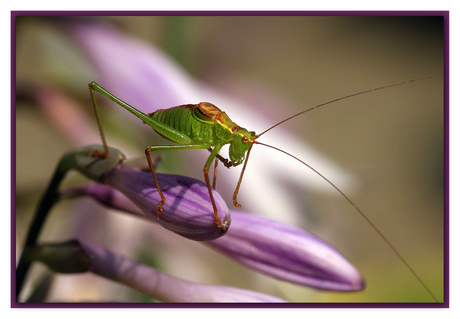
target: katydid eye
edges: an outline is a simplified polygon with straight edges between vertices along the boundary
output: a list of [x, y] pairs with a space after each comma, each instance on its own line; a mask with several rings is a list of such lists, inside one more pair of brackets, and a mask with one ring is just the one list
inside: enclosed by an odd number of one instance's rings
[[245, 136], [243, 136], [242, 141], [246, 143], [248, 142], [248, 138]]

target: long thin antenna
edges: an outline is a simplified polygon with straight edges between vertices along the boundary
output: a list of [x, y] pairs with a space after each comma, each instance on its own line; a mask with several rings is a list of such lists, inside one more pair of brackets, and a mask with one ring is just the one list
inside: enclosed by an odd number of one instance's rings
[[[274, 149], [283, 153], [295, 159], [309, 168], [317, 174], [327, 182], [339, 192], [356, 210], [366, 221], [377, 233], [385, 242], [389, 247], [404, 264], [410, 271], [424, 288], [436, 302], [440, 302], [438, 300], [431, 291], [402, 256], [383, 234], [370, 220], [359, 208], [356, 204], [355, 204], [336, 186], [329, 180], [311, 166], [306, 163], [293, 155], [283, 150], [273, 146], [263, 143], [254, 140], [253, 144], [258, 144]], [[299, 113], [300, 114], [306, 112], [306, 111]], [[241, 175], [239, 183], [241, 182]], [[285, 121], [289, 119], [288, 117]], [[279, 124], [283, 122], [277, 123]]]
[[281, 124], [291, 119], [307, 112], [318, 108], [322, 106], [330, 104], [338, 101], [357, 96], [380, 90], [389, 88], [403, 85], [415, 82], [420, 81], [426, 80], [434, 78], [443, 77], [443, 75], [439, 75], [435, 76], [432, 76], [401, 82], [372, 89], [345, 96], [323, 103], [293, 115], [272, 126], [256, 136], [260, 136]]

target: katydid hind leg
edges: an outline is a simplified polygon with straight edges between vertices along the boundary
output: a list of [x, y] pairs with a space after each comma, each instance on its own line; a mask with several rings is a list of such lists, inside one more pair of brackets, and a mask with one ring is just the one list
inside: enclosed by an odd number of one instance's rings
[[[188, 145], [192, 143], [192, 140], [185, 134], [169, 126], [157, 121], [149, 115], [144, 113], [127, 103], [117, 97], [95, 82], [93, 81], [88, 84], [93, 100], [93, 104], [95, 103], [94, 90], [105, 96], [130, 112], [140, 119], [146, 124], [153, 128], [156, 132], [174, 142], [183, 145]], [[199, 147], [202, 148], [208, 148], [206, 147]], [[106, 140], [103, 138], [104, 142]]]
[[217, 146], [215, 146], [207, 160], [203, 169], [204, 177], [207, 186], [211, 201], [214, 213], [215, 223], [218, 227], [222, 227], [222, 222], [218, 216], [218, 212], [217, 208], [212, 191], [212, 190], [209, 178], [209, 169], [212, 163], [215, 159], [221, 147]]
[[105, 158], [108, 156], [109, 150], [106, 141], [102, 126], [99, 117], [98, 109], [97, 108], [97, 104], [94, 92], [94, 89], [90, 86], [89, 85], [89, 89], [92, 101], [96, 119], [98, 127], [102, 142], [104, 150], [105, 151], [95, 151], [95, 156], [99, 156]]

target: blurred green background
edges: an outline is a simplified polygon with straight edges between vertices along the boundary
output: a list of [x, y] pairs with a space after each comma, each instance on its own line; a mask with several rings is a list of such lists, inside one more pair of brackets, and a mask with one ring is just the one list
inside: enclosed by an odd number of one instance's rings
[[[194, 77], [226, 93], [246, 99], [274, 98], [287, 102], [274, 108], [258, 110], [275, 123], [299, 111], [336, 98], [369, 89], [412, 79], [443, 74], [443, 19], [438, 17], [274, 17], [210, 16], [166, 17], [105, 17], [95, 18], [114, 24], [125, 32], [157, 46], [172, 57]], [[338, 163], [346, 171], [355, 174], [363, 185], [352, 193], [352, 199], [389, 239], [439, 299], [443, 300], [444, 153], [443, 80], [439, 78], [376, 92], [330, 105], [306, 114], [283, 127]], [[366, 278], [368, 289], [355, 293], [323, 292], [278, 281], [255, 273], [198, 244], [172, 236], [173, 243], [166, 241], [169, 235], [157, 226], [153, 236], [144, 224], [119, 215], [92, 212], [96, 205], [84, 200], [79, 202], [91, 212], [69, 214], [73, 203], [62, 203], [50, 217], [42, 237], [51, 240], [64, 240], [72, 236], [100, 243], [126, 255], [133, 251], [120, 238], [141, 228], [147, 232], [144, 238], [147, 247], [139, 247], [130, 256], [192, 281], [231, 285], [276, 295], [294, 302], [430, 302], [431, 298], [402, 263], [347, 202], [341, 196], [309, 192], [305, 195], [314, 212], [305, 217], [308, 230], [333, 244]], [[16, 111], [16, 192], [18, 249], [21, 249], [34, 207], [47, 184], [60, 156], [75, 145], [59, 133], [28, 96], [33, 88], [46, 84], [57, 85], [69, 95], [87, 105], [86, 113], [91, 117], [92, 110], [86, 85], [96, 76], [92, 66], [72, 48], [71, 42], [49, 17], [20, 17], [17, 21], [16, 46], [16, 64], [18, 100]], [[117, 285], [89, 275], [60, 276], [55, 283], [49, 301], [143, 301], [143, 297]], [[117, 134], [135, 142], [141, 157], [145, 145], [158, 141], [154, 133], [143, 137], [133, 129]], [[124, 118], [111, 118], [108, 109], [104, 114], [113, 128]], [[37, 276], [45, 270], [37, 265], [32, 272]], [[201, 165], [192, 172], [200, 179]], [[250, 121], [239, 125], [251, 130]], [[189, 262], [187, 274], [180, 266]], [[270, 134], [263, 138], [270, 144]], [[65, 292], [57, 289], [66, 285]]]

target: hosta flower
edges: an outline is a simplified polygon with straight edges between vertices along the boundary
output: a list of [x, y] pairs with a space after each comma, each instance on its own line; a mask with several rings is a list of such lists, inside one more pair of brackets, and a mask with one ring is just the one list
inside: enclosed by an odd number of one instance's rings
[[148, 216], [158, 221], [160, 225], [187, 238], [195, 240], [211, 240], [224, 235], [230, 225], [231, 218], [226, 204], [217, 192], [213, 192], [220, 219], [223, 224], [222, 228], [216, 226], [211, 203], [207, 187], [205, 183], [185, 176], [157, 174], [158, 181], [166, 200], [163, 206], [164, 212], [157, 217], [157, 208], [161, 198], [153, 182], [152, 175], [148, 172], [139, 172], [120, 165], [105, 178], [103, 182], [116, 188], [122, 192]]
[[[237, 123], [251, 130], [262, 131], [272, 124], [251, 106], [217, 92], [210, 87], [191, 78], [168, 57], [157, 49], [129, 37], [108, 26], [99, 24], [75, 22], [69, 25], [71, 32], [88, 55], [99, 77], [87, 80], [95, 80], [117, 96], [146, 113], [151, 113], [157, 109], [204, 101], [209, 101], [219, 106]], [[235, 213], [237, 219], [222, 239], [208, 242], [213, 248], [255, 270], [283, 280], [322, 289], [349, 291], [364, 289], [363, 280], [357, 271], [330, 245], [298, 228], [258, 216]], [[91, 185], [92, 193], [83, 187], [78, 188], [84, 194], [105, 194], [103, 200], [112, 208], [123, 202], [123, 210], [141, 212], [151, 220], [184, 237], [200, 241], [207, 241], [220, 237], [225, 233], [225, 229], [216, 227], [208, 193], [204, 183], [183, 176], [158, 174], [160, 185], [166, 197], [163, 214], [156, 218], [159, 196], [150, 173], [133, 170], [120, 164], [108, 171], [103, 169], [104, 175], [93, 174], [94, 167], [80, 167], [80, 171], [96, 181], [111, 186]], [[283, 218], [293, 224], [303, 219], [293, 207], [293, 193], [279, 185], [281, 179], [299, 187], [310, 186], [321, 189], [325, 183], [305, 168], [300, 175], [295, 165], [286, 165], [286, 155], [259, 146], [254, 149], [242, 187], [258, 192], [242, 192], [240, 201], [248, 211], [275, 216], [283, 210]], [[337, 169], [325, 158], [298, 140], [279, 130], [270, 138], [272, 143], [296, 150], [296, 155], [307, 159], [320, 171], [328, 171], [327, 177], [333, 177], [336, 184], [342, 188], [352, 185], [350, 176]], [[52, 104], [42, 108], [53, 114], [53, 120], [62, 122], [61, 129], [68, 131], [79, 144], [95, 143], [95, 140], [83, 141], [91, 135], [84, 121], [73, 120], [73, 125], [80, 125], [77, 129], [67, 130], [66, 117], [54, 114], [66, 108], [52, 103], [69, 104], [65, 96], [50, 90], [45, 94], [37, 94], [41, 103]], [[215, 193], [220, 219], [230, 225], [229, 211], [221, 197]], [[119, 113], [129, 121], [140, 124], [135, 128], [149, 128], [131, 114]], [[132, 140], [128, 147], [139, 155], [145, 146]], [[106, 194], [116, 193], [115, 189], [123, 193], [130, 202]], [[201, 169], [205, 160], [201, 159], [192, 164]], [[194, 151], [193, 155], [203, 156], [208, 155], [207, 151]], [[99, 142], [95, 121], [91, 118], [94, 128], [93, 134]], [[225, 169], [219, 176], [224, 178], [230, 172]], [[83, 139], [80, 130], [88, 134]], [[130, 238], [129, 243], [134, 245], [134, 239]], [[105, 98], [98, 94], [98, 101]], [[256, 163], [258, 169], [250, 169]], [[92, 109], [89, 103], [85, 108]], [[83, 89], [87, 91], [86, 82]], [[215, 296], [220, 295], [214, 290]], [[111, 146], [111, 136], [108, 140]]]
[[45, 264], [56, 272], [67, 273], [82, 273], [88, 271], [123, 284], [156, 299], [166, 302], [270, 302], [284, 302], [281, 299], [253, 291], [224, 286], [204, 285], [172, 277], [137, 262], [131, 259], [94, 244], [88, 244], [73, 240], [68, 242], [55, 244], [44, 244], [31, 249], [30, 254], [32, 258]]
[[[283, 280], [320, 289], [342, 291], [354, 291], [364, 289], [364, 280], [359, 273], [339, 252], [326, 242], [298, 228], [260, 216], [242, 212], [232, 211], [232, 224], [225, 236], [209, 242], [207, 244], [231, 258], [258, 271]], [[109, 207], [119, 209], [134, 214], [140, 214], [136, 200], [132, 202], [127, 201], [124, 193], [103, 185], [88, 185], [63, 191], [67, 194], [89, 195]], [[153, 185], [153, 181], [146, 181], [146, 183]]]
[[209, 243], [214, 248], [245, 265], [277, 278], [291, 282], [320, 289], [340, 291], [354, 291], [364, 289], [364, 280], [358, 271], [332, 246], [319, 238], [300, 229], [274, 220], [248, 213], [232, 211], [232, 227], [227, 235]]
[[[185, 17], [186, 25], [176, 25], [178, 17], [150, 17], [146, 34], [163, 48], [180, 47], [187, 60], [175, 55], [179, 64], [159, 49], [100, 21], [107, 18], [60, 20], [59, 28], [49, 17], [18, 17], [16, 67], [18, 96], [17, 185], [17, 249], [21, 251], [24, 234], [32, 209], [23, 204], [37, 197], [48, 174], [41, 162], [54, 163], [63, 150], [101, 142], [86, 85], [94, 79], [114, 94], [146, 113], [183, 104], [209, 101], [221, 108], [239, 125], [259, 133], [295, 112], [334, 98], [378, 86], [422, 76], [442, 74], [443, 53], [441, 32], [411, 34], [429, 50], [410, 49], [406, 40], [399, 43], [396, 34], [408, 35], [404, 32], [390, 32], [387, 37], [378, 37], [383, 28], [373, 28], [374, 36], [358, 31], [355, 21], [344, 17], [323, 17], [296, 17], [293, 24], [289, 18], [267, 17], [192, 17]], [[332, 247], [300, 229], [318, 217], [309, 198], [315, 193], [335, 190], [309, 170], [280, 153], [258, 145], [253, 150], [241, 189], [239, 201], [250, 216], [233, 213], [233, 223], [225, 236], [206, 244], [253, 269], [281, 279], [324, 289], [353, 290], [362, 289], [362, 279]], [[412, 196], [412, 205], [388, 195], [387, 189], [399, 194], [418, 193], [398, 175], [411, 170], [380, 163], [415, 163], [416, 157], [430, 164], [428, 171], [437, 167], [433, 151], [442, 121], [442, 94], [442, 87], [427, 83], [426, 90], [436, 92], [437, 97], [417, 91], [418, 99], [406, 104], [408, 84], [397, 95], [392, 91], [367, 100], [351, 100], [343, 114], [342, 102], [322, 109], [335, 117], [329, 121], [303, 121], [311, 116], [300, 117], [271, 131], [259, 140], [283, 149], [309, 163], [348, 195], [355, 185], [353, 177], [341, 170], [306, 144], [307, 137], [299, 132], [318, 134], [325, 141], [326, 133], [348, 131], [343, 115], [369, 123], [370, 117], [393, 105], [398, 116], [376, 116], [392, 134], [358, 135], [340, 146], [349, 151], [351, 145], [377, 157], [363, 165], [361, 152], [350, 151], [356, 158], [346, 158], [347, 170], [365, 173], [366, 188], [382, 194], [380, 203], [366, 193], [371, 203], [352, 197], [370, 216], [387, 216], [387, 212], [398, 212], [398, 226], [412, 235], [416, 233], [415, 223], [402, 223], [417, 220], [422, 228], [424, 217], [442, 211], [442, 202], [432, 203], [424, 196]], [[139, 260], [144, 254], [159, 261], [171, 274], [186, 273], [195, 281], [226, 278], [231, 273], [233, 264], [209, 259], [201, 244], [188, 241], [149, 223], [104, 212], [99, 214], [97, 206], [84, 200], [59, 206], [60, 213], [51, 215], [54, 231], [39, 237], [84, 239]], [[319, 227], [332, 227], [330, 231], [338, 238], [345, 236], [343, 245], [358, 255], [372, 245], [374, 254], [366, 254], [366, 270], [373, 288], [364, 293], [337, 297], [364, 300], [400, 300], [419, 300], [400, 279], [408, 277], [406, 272], [393, 272], [393, 260], [370, 241], [362, 245], [353, 245], [353, 236], [344, 235], [328, 222]], [[117, 105], [98, 94], [104, 128], [109, 146], [115, 146], [131, 159], [135, 156], [143, 157], [145, 145], [161, 145], [165, 142], [146, 125]], [[115, 187], [126, 193], [138, 206], [125, 197], [117, 203], [122, 210], [135, 211], [155, 221], [155, 191], [143, 181], [150, 176], [119, 166], [119, 173], [104, 178], [114, 186], [91, 185], [93, 191], [108, 194], [115, 192]], [[92, 275], [72, 281], [55, 275], [54, 296], [49, 300], [80, 301], [74, 291], [85, 290], [83, 301], [116, 299], [119, 294], [103, 287], [106, 281], [94, 283]], [[424, 240], [438, 245], [415, 245], [426, 249], [418, 252], [408, 242], [397, 246], [417, 273], [419, 266], [412, 261], [420, 255], [430, 262], [427, 280], [442, 279], [442, 259], [432, 257], [432, 250], [440, 257], [442, 225], [437, 225], [432, 219], [427, 223], [434, 226]], [[160, 216], [160, 224], [183, 236], [199, 240], [218, 237], [214, 229], [205, 228], [213, 218], [204, 203], [199, 205], [208, 217], [195, 220], [192, 228], [184, 226], [193, 221], [190, 210]], [[162, 154], [166, 158], [158, 169], [174, 174], [202, 177], [200, 173], [208, 153], [204, 151], [174, 152]], [[218, 188], [224, 199], [230, 199], [239, 170], [219, 170]], [[336, 39], [337, 26], [351, 23], [356, 38], [351, 49]], [[172, 183], [171, 189], [192, 190], [198, 201], [201, 193], [179, 177], [164, 176]], [[336, 296], [302, 291], [291, 300], [330, 300]], [[256, 288], [260, 276], [249, 276], [245, 273], [234, 277]], [[430, 110], [418, 119], [432, 118], [429, 124], [399, 115], [418, 113], [422, 110]], [[413, 136], [425, 136], [410, 129], [425, 129], [433, 138], [418, 144]], [[20, 99], [32, 95], [36, 97], [42, 113], [35, 113], [34, 107]], [[259, 77], [282, 85], [264, 88], [251, 81]], [[403, 73], [394, 72], [402, 67], [387, 65], [389, 55], [406, 67]], [[342, 228], [358, 225], [351, 219], [347, 225], [334, 216], [331, 220]], [[186, 73], [178, 64], [193, 66], [190, 70], [207, 84]], [[326, 212], [343, 216], [333, 200]], [[432, 17], [422, 17], [418, 23], [434, 26]], [[404, 156], [414, 155], [411, 160], [403, 161], [395, 150], [405, 150]], [[336, 52], [354, 52], [356, 65], [350, 68], [350, 55]], [[118, 20], [124, 26], [139, 22], [134, 18]], [[288, 125], [299, 137], [291, 136], [284, 130]], [[97, 294], [88, 297], [88, 281]], [[268, 27], [261, 32], [261, 26], [275, 27], [279, 32], [273, 34]], [[442, 195], [439, 185], [428, 193]], [[389, 262], [387, 268], [373, 269], [382, 265], [381, 259]], [[375, 297], [374, 292], [387, 294], [387, 299]], [[52, 125], [55, 129], [50, 136], [39, 134], [49, 132]], [[263, 284], [278, 285], [278, 281], [264, 281]], [[383, 55], [368, 55], [373, 49]], [[381, 155], [370, 151], [381, 147]], [[438, 185], [432, 182], [420, 183], [416, 185]], [[412, 145], [414, 152], [407, 152], [407, 145]], [[374, 170], [377, 166], [385, 169], [384, 173]], [[382, 102], [391, 95], [392, 103]], [[389, 235], [389, 241], [402, 236]], [[274, 219], [265, 219], [257, 215], [267, 215]], [[379, 50], [382, 43], [389, 51]], [[409, 165], [413, 170], [424, 166]], [[370, 63], [377, 69], [369, 72]], [[411, 213], [404, 218], [404, 209]], [[50, 120], [44, 126], [41, 119]], [[36, 280], [29, 278], [29, 286]], [[429, 145], [428, 149], [416, 145]]]
[[118, 150], [110, 148], [108, 158], [102, 158], [95, 156], [95, 152], [102, 151], [102, 145], [93, 145], [80, 148], [67, 154], [61, 162], [61, 166], [68, 167], [68, 169], [76, 169], [93, 180], [107, 184], [119, 190], [144, 212], [146, 216], [156, 221], [164, 227], [184, 237], [195, 240], [211, 240], [219, 237], [226, 233], [230, 225], [231, 219], [227, 205], [216, 191], [213, 191], [219, 218], [222, 223], [221, 227], [217, 227], [207, 187], [205, 183], [192, 178], [176, 175], [157, 174], [159, 185], [166, 199], [163, 208], [163, 212], [158, 216], [158, 208], [161, 198], [150, 172], [141, 172], [124, 167], [122, 163], [123, 156]]

